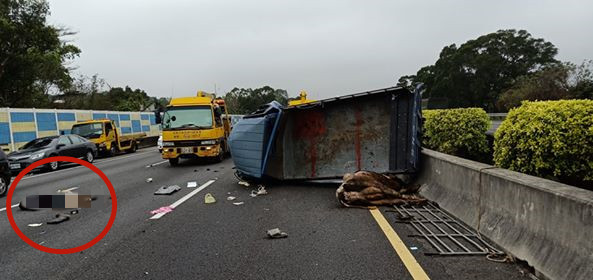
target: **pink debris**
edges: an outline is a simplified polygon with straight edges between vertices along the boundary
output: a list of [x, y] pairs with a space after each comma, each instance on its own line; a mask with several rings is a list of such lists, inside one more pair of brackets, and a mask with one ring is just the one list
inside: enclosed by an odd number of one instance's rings
[[173, 211], [173, 208], [169, 206], [164, 206], [166, 207], [163, 207], [153, 210], [150, 212], [151, 214], [168, 213]]

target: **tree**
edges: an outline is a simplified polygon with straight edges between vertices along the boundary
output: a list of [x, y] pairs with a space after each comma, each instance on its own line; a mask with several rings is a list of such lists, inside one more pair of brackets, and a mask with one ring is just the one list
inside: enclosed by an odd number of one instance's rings
[[522, 101], [533, 101], [537, 100], [542, 101], [549, 100], [572, 99], [584, 99], [593, 97], [593, 76], [591, 72], [591, 67], [593, 64], [591, 61], [584, 61], [580, 66], [570, 63], [561, 63], [547, 66], [536, 72], [520, 77], [512, 87], [502, 93], [497, 104], [500, 111], [507, 111], [520, 105]]
[[421, 82], [426, 85], [426, 97], [430, 98], [428, 106], [432, 108], [480, 107], [493, 112], [499, 96], [503, 91], [511, 87], [519, 77], [532, 73], [550, 64], [559, 63], [556, 59], [557, 49], [554, 45], [540, 38], [534, 38], [525, 30], [516, 31], [517, 30], [501, 30], [468, 41], [458, 47], [454, 44], [444, 47], [434, 65], [427, 66], [420, 69], [410, 82], [411, 84]]
[[248, 88], [234, 88], [224, 96], [225, 101], [228, 107], [229, 113], [234, 114], [248, 114], [257, 110], [262, 105], [273, 101], [277, 101], [283, 105], [287, 105], [288, 99], [287, 91], [282, 89], [275, 89], [269, 86], [265, 86], [263, 87], [254, 89]]
[[49, 14], [49, 4], [44, 0], [0, 0], [0, 106], [21, 107], [38, 107], [49, 106], [50, 102], [49, 93], [52, 88], [63, 90], [69, 88], [71, 84], [70, 70], [67, 66], [67, 62], [78, 56], [80, 51], [77, 47], [62, 40], [63, 36], [72, 35], [68, 31], [49, 25], [46, 20]]

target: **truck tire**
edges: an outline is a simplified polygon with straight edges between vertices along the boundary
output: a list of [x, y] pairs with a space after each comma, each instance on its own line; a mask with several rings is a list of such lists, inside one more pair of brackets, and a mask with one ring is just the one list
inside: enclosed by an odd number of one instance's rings
[[132, 153], [136, 152], [137, 148], [137, 145], [135, 141], [133, 142], [132, 142], [131, 146], [127, 151], [127, 153]]
[[115, 156], [116, 152], [117, 154], [117, 149], [115, 143], [111, 143], [111, 145], [110, 149], [107, 154], [109, 155], [107, 156]]
[[179, 163], [179, 158], [170, 158], [169, 160], [169, 164], [172, 166], [177, 166]]

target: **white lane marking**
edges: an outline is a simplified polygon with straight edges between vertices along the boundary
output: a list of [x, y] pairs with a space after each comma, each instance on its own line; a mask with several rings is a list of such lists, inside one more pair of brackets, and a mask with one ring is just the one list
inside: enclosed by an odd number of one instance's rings
[[[51, 172], [40, 174], [33, 175], [22, 178], [22, 180], [30, 179], [33, 178], [47, 175], [51, 175], [66, 171], [68, 171], [83, 167], [85, 166], [77, 166], [75, 167], [69, 168], [52, 172]], [[130, 155], [107, 160], [99, 161], [93, 164], [95, 164], [96, 165], [109, 162], [128, 158], [136, 156], [145, 154], [151, 152], [144, 152], [140, 153], [137, 153], [133, 155]]]
[[[6, 209], [6, 207], [2, 208], [0, 208], [0, 212], [7, 210]], [[14, 208], [18, 206], [20, 204], [14, 204], [16, 205], [12, 205], [11, 208]]]
[[164, 161], [159, 162], [147, 165], [146, 167], [148, 167], [146, 168], [156, 166], [167, 162], [168, 162], [168, 160], [164, 160]]
[[[180, 199], [169, 206], [169, 207], [174, 209], [190, 198], [216, 181], [217, 180], [209, 180], [209, 181], [199, 187], [193, 191], [189, 193]], [[154, 219], [159, 219], [165, 215], [170, 212], [166, 212], [168, 213], [160, 213], [156, 214], [149, 219], [151, 219], [156, 220]]]

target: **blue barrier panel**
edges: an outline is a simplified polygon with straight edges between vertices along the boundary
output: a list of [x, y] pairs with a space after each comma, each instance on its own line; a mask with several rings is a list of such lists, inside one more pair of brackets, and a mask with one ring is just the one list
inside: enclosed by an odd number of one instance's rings
[[36, 138], [36, 132], [32, 131], [34, 132], [14, 132], [13, 134], [13, 138], [15, 143], [24, 142], [28, 142]]
[[129, 121], [130, 119], [130, 115], [128, 114], [119, 114], [120, 120], [123, 121]]
[[6, 144], [11, 143], [10, 138], [10, 130], [9, 123], [4, 122], [0, 122], [0, 144]]
[[33, 113], [23, 112], [12, 112], [10, 113], [11, 117], [11, 121], [14, 122], [34, 122], [34, 117]]
[[58, 112], [58, 121], [75, 121], [75, 114], [73, 113], [62, 113]]
[[139, 132], [141, 132], [142, 131], [141, 124], [140, 120], [133, 120], [131, 121], [132, 125], [132, 130], [134, 133]]
[[37, 127], [38, 131], [54, 131], [57, 129], [57, 125], [54, 113], [48, 113], [44, 112], [46, 113], [36, 113]]

